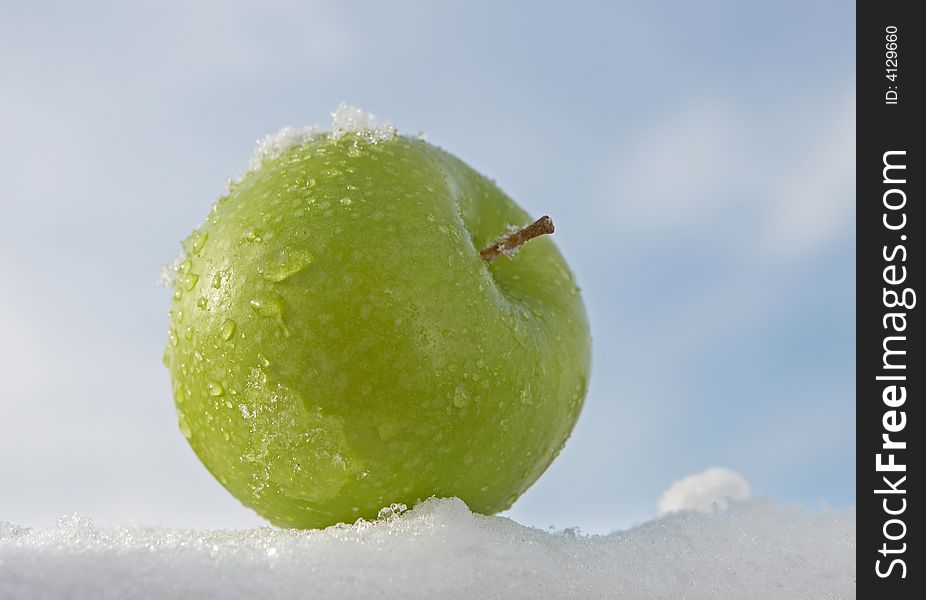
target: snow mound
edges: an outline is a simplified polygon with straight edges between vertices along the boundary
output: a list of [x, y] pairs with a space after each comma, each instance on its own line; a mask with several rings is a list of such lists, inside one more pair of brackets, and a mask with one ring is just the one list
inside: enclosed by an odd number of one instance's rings
[[742, 500], [749, 497], [751, 490], [746, 478], [734, 471], [724, 468], [714, 467], [678, 480], [671, 485], [667, 491], [663, 493], [659, 501], [658, 508], [660, 515], [683, 510], [710, 511], [716, 507], [723, 508], [732, 500]]
[[162, 264], [157, 281], [158, 287], [172, 288], [176, 280], [179, 273], [179, 268], [181, 263], [185, 257], [185, 254], [182, 250], [170, 263]]
[[354, 133], [369, 142], [374, 143], [391, 140], [398, 135], [397, 129], [388, 121], [381, 121], [372, 114], [343, 102], [331, 113], [332, 121], [327, 131], [314, 125], [298, 128], [287, 126], [276, 133], [267, 136], [258, 141], [247, 168], [248, 172], [259, 169], [264, 162], [277, 158], [290, 148], [304, 143], [320, 136], [327, 136], [333, 139], [339, 139], [348, 133]]
[[604, 536], [582, 536], [571, 530], [553, 533], [526, 527], [505, 518], [473, 514], [459, 499], [428, 500], [408, 512], [393, 506], [380, 520], [311, 531], [273, 529], [206, 531], [147, 528], [104, 529], [77, 515], [60, 519], [57, 526], [42, 531], [0, 523], [0, 598], [7, 600], [55, 598], [255, 598], [527, 598], [754, 598], [854, 598], [855, 548], [855, 511], [814, 512], [761, 499], [738, 503], [712, 513], [678, 512], [626, 531]]
[[356, 107], [341, 103], [331, 115], [333, 120], [328, 134], [334, 139], [338, 139], [346, 133], [357, 133], [363, 136], [370, 142], [386, 141], [394, 138], [397, 134], [397, 129], [388, 121], [381, 121], [374, 115]]
[[259, 169], [263, 163], [279, 157], [289, 148], [302, 144], [314, 138], [321, 131], [315, 126], [309, 126], [298, 128], [286, 126], [274, 134], [268, 135], [258, 141], [248, 165], [247, 171], [253, 171]]

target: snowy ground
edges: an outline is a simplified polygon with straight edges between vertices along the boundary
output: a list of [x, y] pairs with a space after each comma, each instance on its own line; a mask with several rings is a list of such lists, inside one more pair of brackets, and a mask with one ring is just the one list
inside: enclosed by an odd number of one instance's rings
[[295, 531], [274, 529], [203, 531], [148, 528], [101, 529], [80, 516], [61, 518], [57, 527], [39, 531], [0, 522], [0, 598], [6, 600], [56, 598], [256, 598], [558, 598], [680, 598], [821, 599], [854, 598], [855, 548], [855, 511], [815, 511], [783, 506], [766, 499], [735, 502], [722, 511], [673, 513], [627, 531], [604, 536], [586, 536], [573, 531], [549, 532], [522, 526], [508, 519], [472, 514], [459, 499], [430, 500], [409, 511], [368, 522], [316, 531]]

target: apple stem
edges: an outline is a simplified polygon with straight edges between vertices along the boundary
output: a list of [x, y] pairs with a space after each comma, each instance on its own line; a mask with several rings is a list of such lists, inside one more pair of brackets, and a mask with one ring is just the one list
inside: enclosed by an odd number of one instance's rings
[[552, 220], [549, 216], [545, 215], [528, 226], [505, 233], [493, 243], [482, 250], [479, 256], [489, 264], [502, 254], [513, 255], [526, 242], [536, 237], [554, 232], [554, 225]]

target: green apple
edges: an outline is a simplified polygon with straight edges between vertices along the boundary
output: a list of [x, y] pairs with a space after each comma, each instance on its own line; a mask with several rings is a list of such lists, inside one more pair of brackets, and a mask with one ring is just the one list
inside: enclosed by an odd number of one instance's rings
[[176, 270], [165, 363], [170, 371], [180, 429], [206, 467], [236, 498], [278, 526], [311, 528], [375, 517], [382, 506], [432, 497], [460, 497], [475, 511], [489, 514], [506, 509], [541, 475], [562, 448], [575, 423], [586, 392], [590, 361], [590, 339], [586, 315], [575, 279], [549, 236], [525, 241], [538, 232], [506, 234], [533, 220], [493, 183], [456, 158], [421, 139], [359, 128], [292, 137], [242, 177], [216, 202], [205, 223], [186, 240]]

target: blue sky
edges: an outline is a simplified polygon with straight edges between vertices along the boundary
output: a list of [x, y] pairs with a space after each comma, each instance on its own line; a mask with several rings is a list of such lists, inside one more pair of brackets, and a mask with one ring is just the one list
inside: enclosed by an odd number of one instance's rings
[[491, 177], [530, 212], [555, 216], [556, 238], [581, 283], [594, 333], [594, 372], [583, 415], [563, 455], [509, 513], [522, 523], [607, 531], [652, 517], [659, 495], [676, 479], [711, 466], [730, 467], [747, 477], [755, 493], [808, 505], [854, 503], [854, 304], [855, 6], [846, 2], [619, 2], [519, 3], [163, 2], [24, 3], [0, 5], [0, 279], [0, 307], [3, 434], [0, 439], [0, 520], [43, 526], [62, 513], [80, 511], [102, 521], [207, 527], [255, 525], [261, 523], [210, 479], [178, 433], [162, 356], [169, 294], [154, 285], [159, 269], [249, 158], [255, 140], [286, 125], [323, 124], [341, 100], [360, 106], [451, 151]]

